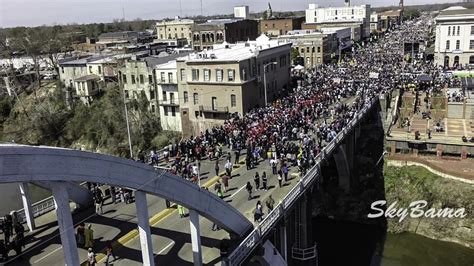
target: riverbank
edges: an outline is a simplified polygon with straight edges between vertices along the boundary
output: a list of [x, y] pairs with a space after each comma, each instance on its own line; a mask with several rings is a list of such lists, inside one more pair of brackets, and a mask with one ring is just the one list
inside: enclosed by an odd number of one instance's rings
[[419, 166], [411, 166], [397, 167], [385, 165], [384, 169], [385, 185], [385, 192], [388, 206], [396, 201], [398, 207], [407, 208], [411, 202], [419, 200], [426, 200], [428, 204], [425, 211], [429, 208], [434, 208], [438, 209], [447, 208], [452, 208], [454, 209], [465, 208], [466, 218], [407, 218], [400, 222], [395, 218], [389, 218], [387, 232], [396, 234], [407, 232], [414, 233], [438, 240], [453, 242], [474, 249], [474, 219], [472, 213], [474, 209], [474, 185], [446, 178], [433, 174], [429, 170]]

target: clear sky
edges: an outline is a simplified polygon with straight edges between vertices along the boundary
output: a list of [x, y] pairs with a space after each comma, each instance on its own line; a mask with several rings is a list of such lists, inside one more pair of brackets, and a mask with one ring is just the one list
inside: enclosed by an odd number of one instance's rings
[[[0, 27], [29, 26], [76, 23], [109, 22], [116, 18], [122, 18], [122, 10], [124, 10], [126, 20], [132, 20], [137, 18], [148, 19], [158, 19], [180, 15], [180, 1], [182, 8], [182, 15], [200, 15], [200, 0], [0, 0]], [[203, 15], [228, 14], [233, 13], [233, 7], [239, 5], [249, 5], [251, 12], [258, 12], [267, 8], [267, 3], [270, 2], [274, 11], [305, 10], [309, 3], [315, 3], [321, 6], [343, 6], [343, 0], [203, 0]], [[369, 4], [376, 6], [398, 5], [398, 0], [353, 0], [352, 5]], [[405, 5], [436, 3], [458, 2], [461, 0], [405, 0]]]

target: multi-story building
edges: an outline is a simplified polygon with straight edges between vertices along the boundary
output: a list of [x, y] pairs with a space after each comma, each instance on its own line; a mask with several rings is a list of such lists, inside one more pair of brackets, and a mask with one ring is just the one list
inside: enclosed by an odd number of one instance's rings
[[435, 18], [436, 26], [435, 54], [434, 58], [436, 64], [451, 67], [461, 65], [474, 65], [474, 9], [466, 9], [462, 7], [451, 7], [440, 12], [440, 14]]
[[299, 56], [303, 59], [303, 63], [306, 68], [310, 68], [322, 64], [328, 63], [337, 56], [338, 50], [338, 44], [337, 33], [324, 33], [320, 31], [302, 31], [296, 31], [290, 32], [292, 35], [283, 35], [278, 37], [278, 40], [287, 43], [292, 43], [292, 47], [298, 50]]
[[295, 17], [293, 18], [275, 18], [263, 20], [260, 20], [260, 32], [268, 36], [276, 36], [285, 35], [289, 32], [293, 30], [297, 30], [301, 29], [302, 23], [304, 23], [304, 17]]
[[374, 12], [370, 15], [370, 32], [372, 33], [376, 33], [381, 31], [381, 25], [380, 16], [378, 13]]
[[186, 19], [180, 19], [178, 16], [175, 20], [169, 21], [162, 21], [156, 23], [156, 29], [157, 37], [158, 41], [162, 41], [166, 42], [168, 40], [180, 40], [184, 39], [188, 40], [186, 44], [191, 44], [192, 38], [192, 29], [195, 24], [194, 20]]
[[160, 121], [162, 129], [165, 130], [181, 132], [182, 130], [181, 117], [179, 103], [177, 64], [175, 59], [166, 63], [158, 65], [154, 68], [156, 79], [160, 112]]
[[258, 36], [258, 22], [254, 20], [243, 19], [219, 19], [215, 20], [209, 20], [206, 22], [201, 24], [197, 24], [193, 27], [192, 34], [192, 41], [194, 50], [199, 51], [206, 49], [212, 49], [213, 45], [225, 42], [230, 43], [234, 43], [240, 41], [255, 40]]
[[242, 115], [255, 107], [265, 105], [265, 96], [267, 96], [267, 103], [271, 102], [279, 96], [283, 88], [287, 87], [290, 79], [290, 54], [291, 44], [287, 43], [282, 44], [275, 40], [271, 40], [263, 34], [254, 41], [249, 41], [244, 43], [216, 45], [213, 50], [196, 53], [177, 60], [178, 86], [183, 135], [188, 136], [198, 134], [215, 125], [221, 124], [234, 113]]
[[183, 55], [173, 54], [168, 56], [158, 57], [147, 57], [129, 60], [125, 62], [119, 73], [121, 83], [123, 87], [126, 99], [137, 99], [143, 91], [149, 104], [149, 109], [153, 114], [158, 114], [159, 110], [158, 109], [159, 101], [158, 90], [157, 86], [159, 77], [156, 77], [155, 67]]
[[334, 7], [320, 8], [315, 4], [310, 4], [308, 9], [306, 9], [306, 24], [313, 25], [308, 28], [303, 27], [303, 29], [309, 29], [313, 28], [317, 29], [323, 27], [346, 27], [350, 25], [354, 28], [361, 27], [361, 33], [360, 31], [361, 38], [365, 38], [370, 37], [370, 19], [371, 9], [370, 5], [352, 6], [347, 1], [345, 7]]
[[242, 6], [238, 6], [234, 7], [234, 18], [248, 19], [249, 17], [249, 6], [244, 5]]
[[388, 10], [390, 11], [386, 11], [379, 14], [380, 18], [380, 26], [382, 31], [386, 31], [386, 30], [391, 28], [396, 25], [400, 24], [401, 19], [399, 18], [403, 15], [401, 10]]

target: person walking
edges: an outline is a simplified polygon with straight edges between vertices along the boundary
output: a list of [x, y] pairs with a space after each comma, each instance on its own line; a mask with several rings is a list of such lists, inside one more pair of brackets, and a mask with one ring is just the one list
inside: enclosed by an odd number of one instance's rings
[[226, 173], [229, 177], [233, 177], [232, 176], [231, 174], [233, 165], [230, 160], [227, 160], [226, 164], [225, 165], [225, 169]]
[[17, 234], [13, 239], [12, 243], [12, 247], [16, 254], [16, 257], [21, 260], [22, 260], [21, 253], [22, 255], [22, 248], [24, 247], [24, 243], [21, 242], [23, 242]]
[[180, 218], [184, 218], [186, 214], [185, 212], [185, 208], [183, 206], [179, 205], [177, 207]]
[[87, 260], [88, 266], [95, 266], [97, 263], [96, 257], [95, 253], [94, 253], [92, 248], [88, 248]]
[[219, 176], [219, 159], [216, 159], [215, 163], [215, 167], [213, 168], [215, 168], [215, 172], [216, 176]]
[[254, 222], [261, 222], [263, 219], [263, 210], [260, 199], [259, 201], [257, 201], [256, 207], [254, 215]]
[[280, 188], [282, 187], [282, 177], [280, 173], [278, 176], [279, 189]]
[[94, 192], [94, 200], [96, 209], [96, 213], [99, 214], [103, 214], [102, 203], [103, 205], [103, 200], [102, 191], [98, 188], [96, 188]]
[[284, 163], [281, 172], [282, 170], [282, 174], [283, 172], [285, 182], [289, 181], [288, 180], [288, 173], [289, 171], [286, 163]]
[[269, 195], [269, 196], [266, 200], [265, 202], [266, 206], [269, 210], [270, 213], [274, 208], [275, 201], [272, 197], [272, 195]]
[[229, 185], [229, 181], [230, 177], [228, 175], [224, 175], [222, 178], [223, 188], [224, 193], [227, 192]]
[[94, 238], [92, 226], [91, 224], [88, 224], [87, 228], [84, 231], [85, 238], [85, 242], [84, 247], [87, 248], [93, 248], [94, 244]]
[[256, 191], [258, 191], [260, 187], [260, 177], [258, 172], [256, 172], [254, 178], [255, 187]]
[[252, 169], [251, 162], [251, 158], [248, 154], [246, 157], [246, 164], [247, 170], [251, 170]]
[[79, 247], [84, 247], [85, 243], [85, 225], [82, 221], [77, 228], [76, 233], [76, 237], [77, 243]]
[[222, 199], [223, 198], [222, 187], [221, 183], [218, 181], [217, 181], [214, 187], [214, 191], [215, 190], [218, 197]]
[[268, 184], [268, 180], [265, 170], [262, 175], [262, 185], [263, 185], [262, 189], [265, 189], [263, 190], [268, 191], [268, 187], [267, 182]]
[[251, 186], [250, 182], [247, 182], [246, 187], [246, 189], [248, 193], [248, 200], [251, 200], [252, 198], [252, 191], [253, 187]]
[[116, 257], [114, 253], [113, 252], [113, 247], [111, 241], [107, 241], [106, 250], [106, 260], [105, 265], [109, 265], [109, 261], [111, 256], [113, 259], [112, 261], [115, 261], [116, 259]]

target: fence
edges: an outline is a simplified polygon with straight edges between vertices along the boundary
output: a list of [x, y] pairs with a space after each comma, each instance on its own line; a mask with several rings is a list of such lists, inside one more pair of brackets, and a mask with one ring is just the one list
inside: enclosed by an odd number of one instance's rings
[[336, 137], [328, 144], [316, 158], [315, 164], [304, 177], [300, 179], [294, 188], [290, 190], [281, 202], [266, 216], [264, 220], [257, 225], [254, 229], [227, 258], [224, 259], [223, 264], [228, 266], [235, 265], [240, 265], [251, 253], [257, 244], [261, 244], [263, 241], [266, 235], [292, 206], [296, 201], [313, 183], [319, 179], [320, 175], [320, 162], [330, 156], [333, 151], [345, 138], [357, 124], [362, 117], [365, 116], [372, 106], [377, 102], [378, 98], [376, 96], [372, 101], [361, 110], [344, 129], [340, 131]]

